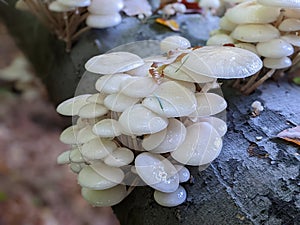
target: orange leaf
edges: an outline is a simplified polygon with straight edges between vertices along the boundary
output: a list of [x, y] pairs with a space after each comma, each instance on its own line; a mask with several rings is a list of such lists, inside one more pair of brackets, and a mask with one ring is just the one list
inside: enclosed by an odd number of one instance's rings
[[158, 23], [168, 27], [172, 30], [175, 31], [179, 31], [179, 27], [178, 23], [174, 20], [170, 19], [172, 20], [166, 20], [162, 18], [157, 18], [155, 21]]
[[293, 128], [289, 128], [285, 130], [284, 130], [277, 135], [277, 137], [281, 138], [287, 141], [295, 143], [298, 145], [300, 145], [300, 126], [297, 126]]

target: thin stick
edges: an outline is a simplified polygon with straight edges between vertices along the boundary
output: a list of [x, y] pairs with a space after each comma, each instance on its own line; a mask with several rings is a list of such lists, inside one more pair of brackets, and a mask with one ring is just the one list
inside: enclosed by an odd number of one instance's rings
[[240, 78], [238, 79], [236, 79], [232, 86], [234, 88], [239, 88], [240, 86], [241, 80], [243, 79]]
[[91, 28], [87, 26], [81, 29], [72, 36], [71, 40], [73, 41], [77, 39], [81, 34], [91, 29]]
[[252, 76], [244, 86], [240, 89], [241, 91], [242, 92], [243, 92], [253, 84], [257, 78], [261, 71], [258, 71], [257, 73]]
[[247, 95], [249, 94], [253, 91], [259, 86], [266, 80], [272, 76], [276, 70], [274, 69], [272, 69], [266, 73], [263, 77], [253, 84], [253, 86], [248, 89], [243, 93]]

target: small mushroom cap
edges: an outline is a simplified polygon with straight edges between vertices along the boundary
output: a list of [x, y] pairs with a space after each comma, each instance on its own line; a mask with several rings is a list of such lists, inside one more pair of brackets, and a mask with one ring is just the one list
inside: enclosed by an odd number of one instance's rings
[[78, 163], [72, 162], [70, 164], [70, 168], [72, 172], [76, 174], [80, 173], [80, 171], [85, 167], [82, 163]]
[[128, 108], [121, 114], [119, 118], [119, 122], [121, 126], [123, 131], [127, 134], [139, 135], [150, 134], [158, 132], [166, 128], [168, 124], [168, 120], [167, 119], [162, 117], [148, 109], [144, 106], [140, 104], [136, 104]]
[[[85, 167], [79, 172], [78, 177], [78, 183], [83, 187], [84, 187], [95, 190], [102, 190], [110, 188], [115, 186], [121, 183], [124, 177], [124, 175], [123, 171], [118, 168], [114, 167], [109, 167], [110, 171], [108, 172], [109, 177], [105, 177], [105, 176], [99, 173], [100, 171], [102, 174], [102, 169], [109, 166], [104, 165], [106, 164], [101, 163], [101, 165], [89, 165]], [[106, 172], [105, 175], [107, 175]]]
[[104, 163], [110, 166], [117, 167], [119, 167], [124, 166], [129, 164], [133, 161], [134, 157], [134, 155], [132, 151], [127, 148], [121, 147], [119, 148], [118, 148], [109, 155], [104, 159]]
[[94, 160], [101, 159], [112, 153], [116, 148], [117, 150], [117, 146], [113, 141], [99, 138], [100, 137], [97, 137], [86, 143], [82, 146], [81, 151], [81, 152], [84, 157], [85, 158], [89, 160]]
[[57, 164], [61, 164], [59, 165], [65, 164], [69, 164], [70, 162], [70, 153], [71, 151], [69, 150], [67, 151], [65, 151], [58, 155], [57, 160]]
[[285, 17], [286, 18], [293, 18], [300, 19], [300, 8], [285, 8], [283, 12], [283, 14]]
[[137, 55], [127, 52], [113, 52], [111, 53], [104, 54], [96, 56], [95, 56], [88, 60], [86, 64], [85, 65], [86, 70], [90, 72], [102, 74], [111, 74], [123, 72], [136, 68], [144, 64], [144, 61]]
[[300, 37], [297, 35], [291, 34], [288, 34], [281, 36], [281, 40], [282, 39], [293, 45], [293, 46], [300, 47]]
[[264, 57], [275, 58], [280, 58], [286, 56], [288, 56], [294, 53], [294, 49], [293, 46], [286, 41], [282, 39], [274, 39], [269, 41], [263, 42], [261, 42], [256, 45], [257, 51], [259, 54], [260, 55]]
[[158, 86], [158, 85], [152, 77], [130, 77], [132, 78], [126, 80], [121, 83], [120, 88], [121, 89], [120, 92], [121, 93], [130, 97], [134, 98], [138, 98], [145, 97], [152, 93]]
[[77, 147], [73, 149], [72, 149], [69, 156], [70, 157], [70, 161], [76, 163], [84, 163], [85, 161], [85, 160], [82, 155], [79, 148]]
[[100, 121], [93, 126], [93, 132], [97, 135], [101, 137], [115, 137], [121, 135], [121, 128], [117, 120], [111, 119], [104, 119]]
[[125, 174], [124, 173], [120, 168], [114, 167], [107, 165], [101, 161], [93, 161], [90, 165], [96, 172], [105, 178], [113, 182], [118, 184], [121, 183], [124, 178]]
[[57, 106], [56, 111], [61, 114], [67, 116], [73, 116], [78, 115], [80, 108], [86, 104], [87, 104], [86, 99], [92, 95], [88, 94], [85, 94], [83, 95], [79, 95], [72, 98], [66, 100], [61, 103]]
[[57, 1], [55, 1], [51, 2], [48, 6], [48, 8], [50, 11], [57, 12], [63, 12], [74, 11], [75, 9], [75, 7], [74, 6], [70, 6], [63, 4], [61, 4], [61, 3]]
[[109, 74], [101, 76], [96, 82], [95, 87], [99, 92], [109, 94], [118, 93], [120, 90], [120, 86], [122, 82], [130, 78], [131, 76], [127, 74], [122, 73], [118, 73], [116, 74]]
[[107, 114], [108, 110], [104, 105], [102, 105], [94, 103], [87, 103], [87, 104], [81, 107], [78, 113], [78, 115], [82, 118], [94, 118], [102, 116], [106, 114]]
[[224, 98], [219, 95], [212, 93], [196, 93], [197, 105], [197, 109], [193, 113], [188, 116], [193, 117], [200, 117], [214, 115], [221, 112], [226, 109], [227, 105], [227, 104]]
[[162, 153], [171, 152], [175, 150], [178, 146], [180, 146], [185, 139], [186, 135], [186, 128], [183, 124], [183, 123], [176, 119], [172, 118], [173, 119], [169, 119], [169, 123], [166, 129], [167, 132], [166, 133], [165, 137], [161, 143], [156, 147], [151, 150], [151, 153]]
[[175, 164], [174, 166], [176, 169], [178, 173], [179, 177], [179, 181], [180, 183], [187, 182], [190, 178], [191, 174], [190, 176], [190, 171], [184, 166], [183, 165]]
[[150, 75], [149, 70], [150, 69], [152, 64], [154, 63], [152, 62], [145, 62], [144, 64], [134, 69], [127, 71], [125, 72], [128, 74], [133, 76], [146, 77]]
[[247, 1], [242, 3], [241, 3], [227, 10], [225, 14], [226, 18], [232, 22], [236, 24], [240, 24], [259, 23], [261, 24], [275, 22], [280, 14], [280, 8], [271, 7], [262, 5], [256, 3], [256, 1]]
[[155, 133], [145, 136], [144, 137], [142, 141], [142, 146], [145, 150], [149, 151], [157, 147], [165, 138], [167, 131], [166, 127], [165, 129], [162, 130], [156, 133]]
[[174, 35], [175, 36], [170, 36], [163, 39], [160, 43], [160, 47], [163, 53], [164, 52], [169, 52], [170, 50], [181, 49], [186, 49], [191, 47], [191, 43], [185, 38], [180, 36]]
[[57, 2], [67, 6], [74, 7], [85, 7], [90, 5], [91, 4], [91, 0], [56, 0]]
[[168, 193], [176, 191], [179, 185], [179, 177], [177, 173], [176, 169], [171, 162], [162, 156], [157, 154], [153, 154], [145, 152], [138, 155], [135, 160], [135, 164], [136, 170], [141, 179], [147, 184], [153, 188], [162, 192]]
[[258, 53], [255, 45], [250, 43], [246, 43], [240, 42], [241, 43], [236, 43], [235, 46], [236, 47], [244, 49], [252, 52], [256, 54], [256, 55], [260, 55]]
[[168, 81], [163, 83], [155, 90], [151, 96], [145, 98], [142, 103], [145, 107], [158, 114], [165, 117], [175, 117], [186, 116], [193, 112], [196, 109], [197, 103], [194, 93], [190, 90], [181, 85], [175, 81]]
[[177, 206], [181, 204], [186, 200], [187, 196], [186, 190], [181, 186], [179, 186], [177, 190], [171, 193], [166, 193], [155, 190], [154, 194], [154, 198], [157, 203], [163, 206], [169, 207], [173, 207]]
[[287, 32], [296, 31], [300, 30], [300, 19], [290, 18], [286, 18], [288, 19], [283, 20], [280, 24], [278, 28], [281, 31]]
[[218, 78], [241, 78], [249, 76], [254, 74], [262, 68], [262, 62], [260, 58], [255, 54], [247, 50], [242, 49], [234, 47], [216, 46], [206, 46], [195, 50], [184, 56], [181, 62], [183, 63], [183, 67], [196, 73], [211, 77]]
[[79, 130], [77, 125], [73, 125], [73, 126], [68, 127], [64, 130], [63, 131], [60, 135], [60, 141], [66, 144], [72, 144], [70, 145], [77, 144], [77, 137]]
[[105, 4], [104, 1], [92, 1], [88, 8], [88, 11], [92, 14], [112, 14], [120, 11], [124, 6], [124, 1], [122, 0], [110, 0], [109, 4]]
[[199, 122], [207, 122], [212, 125], [222, 138], [226, 133], [227, 131], [227, 126], [226, 122], [221, 119], [220, 119], [216, 117], [210, 116], [208, 117], [201, 117], [199, 118]]
[[126, 186], [124, 185], [118, 185], [116, 186], [108, 189], [102, 190], [93, 190], [86, 188], [82, 188], [81, 193], [83, 197], [87, 202], [93, 206], [100, 207], [106, 207], [115, 205], [122, 201], [127, 195]]
[[230, 32], [234, 30], [237, 25], [237, 24], [230, 21], [226, 16], [225, 14], [220, 20], [220, 25], [219, 23], [220, 29], [227, 31], [231, 31]]
[[217, 34], [210, 37], [207, 41], [206, 45], [210, 46], [213, 45], [222, 45], [230, 43], [234, 43], [234, 42], [233, 38], [226, 34], [222, 33], [218, 34]]
[[262, 42], [271, 40], [275, 38], [279, 38], [280, 34], [280, 32], [273, 26], [269, 24], [242, 24], [237, 26], [231, 34], [232, 37], [240, 41], [253, 43], [258, 42]]
[[122, 112], [126, 110], [129, 107], [137, 103], [140, 100], [137, 98], [129, 97], [129, 96], [119, 93], [114, 93], [116, 94], [111, 94], [107, 96], [104, 100], [104, 105], [109, 109], [116, 112]]
[[171, 152], [171, 156], [180, 163], [188, 165], [197, 166], [209, 163], [213, 161], [219, 154], [221, 150], [222, 146], [222, 140], [220, 136], [216, 130], [209, 123], [205, 122], [199, 122], [187, 127], [187, 132], [186, 137], [184, 141], [175, 151]]
[[300, 8], [300, 4], [299, 0], [283, 0], [285, 1], [281, 0], [257, 0], [257, 4], [258, 3], [262, 5], [277, 7], [288, 8]]
[[98, 93], [94, 94], [87, 98], [86, 101], [92, 103], [102, 104], [104, 103], [104, 99], [107, 95], [103, 93]]
[[88, 125], [89, 126], [86, 126], [80, 129], [77, 134], [77, 143], [79, 144], [83, 144], [90, 141], [91, 140], [95, 138], [97, 138], [97, 134], [96, 136], [92, 130], [92, 126]]
[[290, 58], [288, 57], [284, 57], [280, 58], [264, 58], [263, 62], [265, 67], [267, 68], [274, 69], [281, 69], [289, 67], [292, 65], [292, 62]]

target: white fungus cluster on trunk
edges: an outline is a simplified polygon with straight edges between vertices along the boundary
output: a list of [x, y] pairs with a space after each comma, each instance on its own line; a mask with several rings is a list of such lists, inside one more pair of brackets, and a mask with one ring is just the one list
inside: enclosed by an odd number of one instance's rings
[[227, 10], [225, 14], [220, 20], [220, 29], [214, 32], [207, 42], [207, 45], [216, 45], [233, 44], [237, 47], [252, 51], [263, 59], [264, 67], [272, 70], [281, 69], [286, 69], [290, 67], [298, 60], [298, 56], [300, 44], [299, 29], [300, 31], [300, 2], [297, 0], [250, 0], [238, 4]]
[[88, 60], [85, 66], [86, 70], [100, 75], [95, 84], [97, 93], [90, 93], [76, 96], [61, 103], [57, 108], [57, 112], [63, 115], [77, 117], [77, 122], [63, 131], [60, 137], [61, 142], [72, 145], [70, 149], [62, 153], [56, 161], [60, 164], [69, 164], [72, 171], [78, 174], [78, 182], [82, 188], [82, 196], [91, 204], [97, 206], [109, 206], [117, 204], [129, 194], [134, 186], [141, 185], [148, 185], [154, 189], [154, 198], [159, 204], [169, 207], [179, 205], [185, 201], [187, 194], [181, 183], [188, 181], [190, 176], [189, 171], [184, 165], [199, 166], [204, 167], [218, 157], [222, 147], [222, 136], [226, 133], [227, 127], [225, 122], [216, 116], [226, 109], [227, 104], [223, 97], [213, 92], [218, 77], [226, 78], [243, 77], [249, 76], [261, 69], [262, 63], [257, 55], [249, 51], [241, 49], [228, 47], [206, 47], [194, 49], [190, 47], [189, 41], [181, 37], [170, 37], [161, 41], [161, 49], [167, 53], [143, 59], [136, 55], [128, 52], [116, 52], [95, 56]]

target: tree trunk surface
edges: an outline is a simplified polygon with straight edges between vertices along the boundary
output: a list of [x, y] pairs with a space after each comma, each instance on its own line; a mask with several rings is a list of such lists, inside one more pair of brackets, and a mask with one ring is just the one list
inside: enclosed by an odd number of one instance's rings
[[[183, 184], [188, 194], [187, 202], [177, 207], [169, 208], [159, 206], [153, 199], [153, 190], [146, 187], [138, 187], [122, 202], [113, 208], [122, 225], [175, 225], [179, 224], [192, 225], [200, 224], [209, 225], [259, 224], [270, 225], [300, 225], [300, 216], [299, 163], [300, 159], [298, 146], [276, 138], [276, 134], [285, 129], [300, 124], [300, 87], [283, 80], [276, 82], [270, 80], [249, 96], [242, 96], [228, 85], [223, 86], [224, 95], [228, 103], [227, 116], [228, 131], [223, 140], [223, 149], [218, 158], [204, 171], [200, 171], [195, 167], [189, 167], [195, 182]], [[52, 102], [56, 105], [63, 100], [72, 97], [84, 71], [84, 64], [90, 57], [107, 51], [119, 45], [137, 40], [156, 39], [160, 40], [171, 34], [178, 34], [150, 21], [146, 23], [142, 23], [135, 18], [125, 18], [119, 26], [101, 30], [93, 30], [84, 34], [74, 45], [70, 53], [64, 52], [64, 44], [59, 41], [32, 17], [26, 13], [14, 10], [12, 6], [13, 1], [7, 6], [0, 2], [0, 16], [20, 47], [32, 63], [37, 73], [45, 84]], [[185, 36], [195, 45], [204, 44], [210, 30], [216, 28], [217, 18], [205, 18], [199, 15], [185, 15], [179, 19], [182, 30], [179, 34]], [[251, 103], [256, 100], [261, 101], [266, 108], [258, 117], [251, 116]], [[262, 137], [261, 141], [256, 137]]]

